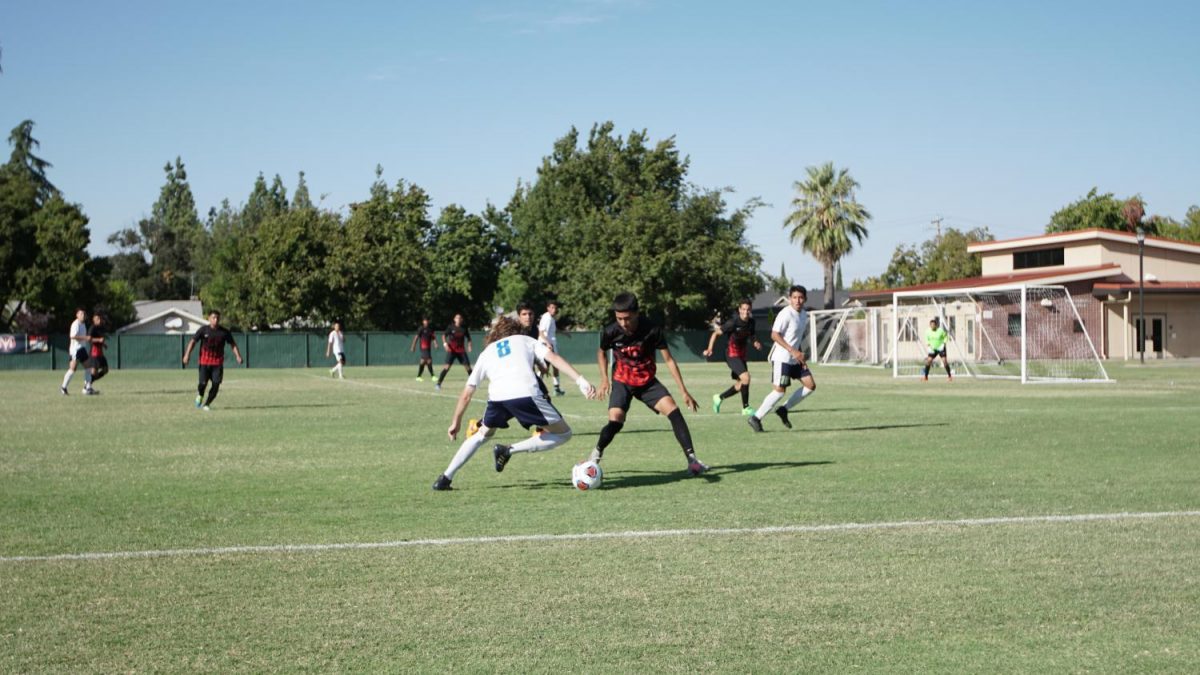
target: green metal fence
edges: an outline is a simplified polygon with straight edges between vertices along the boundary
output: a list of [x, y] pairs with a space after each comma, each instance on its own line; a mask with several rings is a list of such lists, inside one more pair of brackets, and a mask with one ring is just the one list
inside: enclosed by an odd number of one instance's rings
[[[233, 333], [245, 361], [243, 368], [290, 368], [332, 366], [332, 357], [326, 358], [326, 335], [305, 333]], [[138, 335], [116, 334], [109, 336], [107, 353], [111, 369], [178, 369], [190, 335]], [[417, 365], [420, 351], [411, 351], [414, 333], [367, 332], [345, 334], [346, 360], [349, 367]], [[49, 351], [26, 354], [0, 354], [0, 370], [65, 370], [70, 359], [68, 337], [64, 335], [51, 336]], [[599, 337], [598, 332], [560, 332], [558, 336], [559, 353], [578, 367], [589, 368], [595, 363]], [[702, 354], [711, 333], [703, 331], [677, 331], [668, 334], [669, 345], [676, 360], [683, 363], [706, 361]], [[750, 360], [765, 360], [770, 339], [767, 333], [758, 336], [765, 346], [762, 352], [750, 352]], [[473, 344], [472, 359], [483, 349], [484, 332], [472, 333]], [[434, 364], [440, 367], [446, 355], [439, 346], [433, 353]], [[238, 367], [231, 351], [226, 348], [226, 367]], [[197, 365], [199, 347], [194, 349], [188, 366]], [[718, 340], [717, 349], [724, 350], [724, 339]], [[719, 352], [710, 361], [724, 360]]]

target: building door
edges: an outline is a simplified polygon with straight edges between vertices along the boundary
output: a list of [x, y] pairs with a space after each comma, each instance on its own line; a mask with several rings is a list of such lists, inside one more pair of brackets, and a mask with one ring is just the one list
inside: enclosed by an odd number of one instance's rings
[[[1165, 344], [1165, 333], [1166, 319], [1165, 315], [1146, 314], [1145, 320], [1149, 330], [1145, 335], [1146, 344], [1145, 348], [1147, 354], [1161, 358], [1164, 352]], [[1139, 353], [1139, 346], [1143, 344], [1143, 326], [1140, 319], [1135, 319], [1135, 327], [1136, 333], [1134, 345], [1135, 354]]]

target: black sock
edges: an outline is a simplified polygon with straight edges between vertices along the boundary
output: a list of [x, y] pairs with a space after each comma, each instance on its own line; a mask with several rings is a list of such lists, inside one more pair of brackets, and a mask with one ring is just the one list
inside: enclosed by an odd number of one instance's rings
[[948, 376], [952, 376], [951, 374], [951, 370], [949, 365], [948, 362], [945, 362], [944, 365], [946, 372]]
[[694, 455], [693, 444], [688, 427], [680, 409], [676, 408], [677, 409], [668, 415], [668, 419], [671, 423], [675, 435], [681, 447], [689, 458]]
[[[438, 376], [437, 384], [440, 386], [442, 383], [449, 369], [444, 369]], [[432, 376], [432, 369], [431, 374]]]
[[720, 399], [724, 400], [734, 395], [738, 392], [737, 391], [734, 386], [730, 386], [730, 387], [719, 395]]
[[597, 451], [602, 455], [605, 448], [610, 444], [617, 434], [623, 427], [623, 422], [610, 421], [600, 431], [596, 447]]
[[743, 408], [749, 407], [749, 402], [750, 398], [749, 393], [749, 385], [747, 384], [740, 389], [742, 404]]
[[206, 386], [205, 384], [201, 384], [197, 386], [198, 396], [203, 397], [205, 393]]
[[219, 383], [213, 382], [212, 386], [209, 392], [205, 405], [210, 405], [215, 399], [217, 395], [219, 388]]
[[927, 377], [930, 369], [930, 365], [926, 364], [923, 369], [923, 376]]

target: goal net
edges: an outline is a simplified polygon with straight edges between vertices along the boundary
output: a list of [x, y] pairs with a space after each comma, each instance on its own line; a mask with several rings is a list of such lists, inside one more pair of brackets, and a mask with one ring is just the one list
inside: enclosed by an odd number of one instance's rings
[[[1073, 297], [1065, 287], [1020, 285], [934, 292], [922, 291], [900, 292], [893, 295], [888, 356], [896, 377], [921, 375], [928, 350], [924, 338], [931, 319], [937, 317], [950, 336], [945, 346], [953, 374], [980, 377], [1019, 379], [1023, 382], [1049, 381], [1110, 381], [1089, 333], [1086, 317], [1099, 316], [1094, 300], [1086, 296]], [[930, 374], [942, 372], [940, 358], [931, 367]]]
[[884, 364], [887, 327], [883, 320], [883, 311], [875, 306], [858, 308], [809, 311], [808, 349], [810, 360], [823, 365], [858, 366], [880, 366]]

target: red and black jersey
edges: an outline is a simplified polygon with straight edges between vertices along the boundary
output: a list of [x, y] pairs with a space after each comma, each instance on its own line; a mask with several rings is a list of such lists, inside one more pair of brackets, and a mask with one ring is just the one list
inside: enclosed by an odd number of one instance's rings
[[469, 333], [465, 327], [458, 326], [451, 324], [445, 331], [444, 336], [447, 346], [447, 351], [451, 353], [458, 354], [465, 353], [465, 344], [470, 338]]
[[667, 347], [663, 333], [660, 327], [643, 318], [639, 318], [637, 329], [631, 334], [626, 334], [617, 323], [613, 323], [606, 327], [601, 334], [600, 348], [604, 350], [612, 349], [614, 361], [612, 379], [634, 387], [642, 386], [654, 380], [656, 373], [656, 350]]
[[421, 350], [430, 350], [432, 347], [432, 343], [436, 332], [431, 327], [423, 326], [418, 329], [417, 334]]
[[233, 336], [226, 328], [219, 326], [215, 328], [206, 325], [198, 329], [192, 339], [200, 344], [199, 364], [203, 366], [223, 366], [225, 351], [225, 345], [236, 346]]
[[100, 357], [104, 355], [104, 350], [106, 346], [105, 338], [105, 334], [101, 326], [93, 325], [89, 330], [89, 337], [93, 339], [91, 342], [90, 355], [93, 357]]
[[753, 317], [743, 321], [740, 316], [735, 316], [721, 325], [721, 332], [728, 338], [726, 356], [745, 359], [747, 355], [747, 343], [754, 338], [756, 325]]

